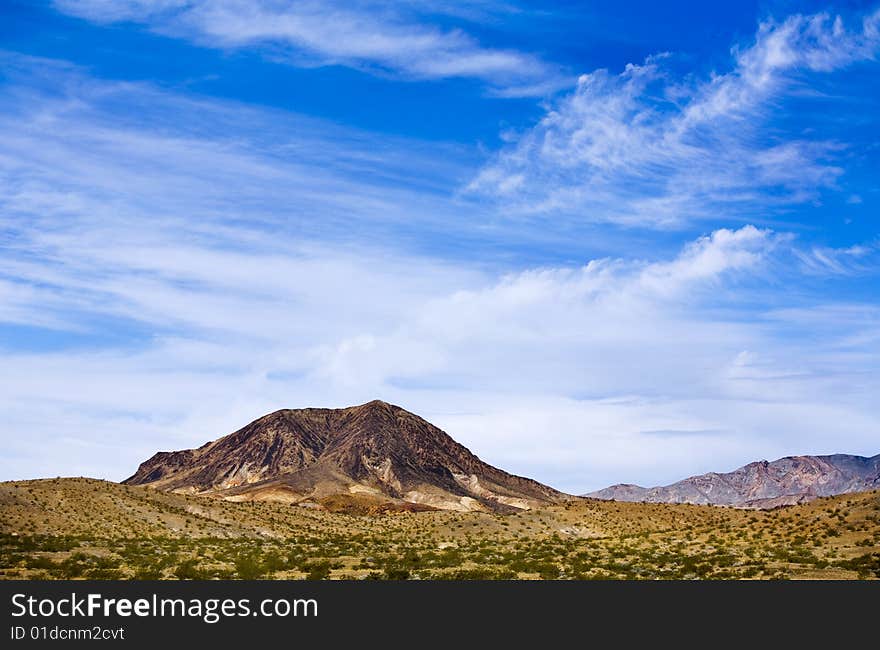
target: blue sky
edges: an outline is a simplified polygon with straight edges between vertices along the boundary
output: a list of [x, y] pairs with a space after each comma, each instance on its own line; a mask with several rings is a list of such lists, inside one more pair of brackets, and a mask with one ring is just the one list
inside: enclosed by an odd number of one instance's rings
[[880, 6], [876, 2], [592, 3], [311, 2], [204, 0], [10, 0], [0, 10], [0, 401], [6, 439], [0, 479], [81, 474], [121, 480], [155, 450], [197, 446], [278, 407], [346, 406], [381, 397], [437, 423], [488, 461], [577, 493], [619, 482], [654, 484], [790, 453], [880, 452], [880, 266]]

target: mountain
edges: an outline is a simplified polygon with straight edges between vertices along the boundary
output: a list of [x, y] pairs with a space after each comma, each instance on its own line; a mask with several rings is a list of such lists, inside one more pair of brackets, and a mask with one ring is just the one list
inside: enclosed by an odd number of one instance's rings
[[572, 498], [535, 481], [509, 474], [485, 463], [437, 427], [401, 408], [377, 400], [363, 405], [340, 409], [308, 408], [273, 412], [226, 436], [195, 449], [158, 453], [138, 467], [138, 471], [123, 483], [148, 486], [170, 492], [213, 495], [236, 501], [259, 500], [282, 501], [339, 510], [429, 509], [510, 511], [563, 501]]
[[608, 500], [639, 502], [708, 504], [758, 508], [769, 508], [806, 502], [817, 497], [871, 490], [880, 487], [880, 455], [868, 458], [854, 455], [837, 454], [825, 456], [795, 456], [782, 458], [772, 462], [764, 460], [748, 464], [729, 473], [709, 473], [688, 478], [668, 486], [647, 488], [629, 484], [615, 485], [583, 496]]

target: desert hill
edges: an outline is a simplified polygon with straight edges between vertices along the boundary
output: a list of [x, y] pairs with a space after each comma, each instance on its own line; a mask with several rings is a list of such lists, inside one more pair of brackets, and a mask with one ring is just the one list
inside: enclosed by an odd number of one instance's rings
[[280, 501], [341, 509], [371, 505], [376, 508], [512, 511], [563, 501], [570, 497], [535, 481], [510, 474], [485, 463], [437, 427], [402, 408], [377, 400], [363, 405], [340, 409], [308, 408], [275, 411], [226, 436], [195, 449], [158, 453], [140, 465], [136, 473], [123, 483], [130, 485], [143, 485], [170, 492], [218, 496], [228, 500]]
[[279, 578], [485, 579], [490, 578], [598, 579], [731, 578], [812, 578], [835, 579], [880, 577], [880, 491], [820, 498], [806, 504], [767, 510], [681, 504], [628, 503], [583, 499], [511, 513], [391, 510], [363, 516], [268, 501], [235, 502], [81, 478], [61, 478], [0, 483], [0, 579], [7, 578]]

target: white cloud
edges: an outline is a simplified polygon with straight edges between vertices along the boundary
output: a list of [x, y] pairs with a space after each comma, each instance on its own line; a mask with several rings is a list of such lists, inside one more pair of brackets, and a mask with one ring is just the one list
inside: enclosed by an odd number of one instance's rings
[[382, 2], [333, 3], [309, 1], [287, 2], [275, 0], [214, 0], [146, 2], [142, 0], [56, 0], [54, 4], [61, 11], [94, 21], [107, 23], [129, 21], [146, 24], [156, 32], [188, 39], [210, 47], [225, 48], [263, 48], [270, 57], [296, 65], [305, 66], [338, 64], [417, 79], [476, 78], [487, 82], [501, 94], [509, 96], [538, 95], [557, 89], [563, 82], [558, 70], [531, 55], [513, 50], [482, 47], [475, 39], [459, 29], [443, 30], [424, 23], [414, 11], [420, 9], [450, 14], [449, 8]]
[[0, 188], [0, 224], [12, 229], [42, 225], [41, 235], [48, 239], [59, 230], [76, 230], [81, 222], [96, 229], [96, 240], [110, 235], [150, 246], [153, 230], [164, 222], [187, 231], [187, 238], [222, 239], [231, 227], [242, 238], [243, 223], [257, 234], [280, 229], [307, 239], [319, 237], [348, 238], [355, 221], [377, 245], [394, 229], [405, 229], [415, 222], [428, 231], [448, 222], [457, 212], [446, 198], [470, 165], [468, 152], [454, 146], [370, 134], [295, 114], [166, 93], [146, 84], [98, 82], [69, 65], [3, 53], [0, 57], [7, 77], [13, 78], [0, 100]]
[[[54, 256], [64, 258], [64, 273], [48, 277], [43, 267], [16, 266], [17, 281], [34, 293], [18, 305], [35, 320], [45, 313], [80, 328], [76, 310], [46, 302], [38, 287], [45, 285], [86, 312], [130, 320], [155, 333], [134, 347], [4, 353], [0, 403], [9, 427], [30, 434], [12, 441], [0, 469], [5, 477], [77, 472], [119, 478], [155, 450], [199, 445], [275, 408], [359, 403], [377, 397], [396, 402], [438, 423], [489, 461], [571, 490], [584, 491], [618, 480], [660, 482], [696, 471], [729, 467], [755, 457], [798, 452], [871, 451], [880, 416], [875, 403], [877, 339], [855, 340], [878, 330], [877, 311], [852, 309], [828, 331], [812, 310], [747, 310], [736, 305], [754, 298], [742, 282], [765, 282], [790, 240], [769, 231], [749, 227], [717, 231], [688, 245], [672, 260], [599, 259], [582, 266], [531, 269], [497, 278], [492, 274], [403, 256], [311, 249], [288, 255], [265, 255], [258, 244], [233, 251], [181, 246], [171, 231], [153, 247], [142, 249], [134, 241], [106, 248], [72, 233], [54, 238]], [[823, 340], [797, 341], [804, 332], [822, 332]]]
[[508, 209], [516, 212], [575, 216], [581, 220], [662, 227], [720, 215], [756, 218], [776, 209], [816, 198], [821, 189], [833, 185], [844, 171], [833, 160], [840, 143], [807, 139], [802, 135], [791, 135], [781, 142], [779, 133], [766, 128], [771, 108], [778, 108], [779, 100], [796, 89], [798, 77], [806, 73], [826, 73], [859, 61], [873, 60], [880, 49], [880, 11], [865, 17], [859, 28], [847, 30], [840, 19], [825, 15], [793, 16], [780, 23], [762, 22], [752, 46], [734, 50], [733, 70], [701, 80], [675, 78], [668, 54], [650, 57], [641, 65], [628, 65], [618, 76], [602, 69], [581, 76], [574, 92], [555, 103], [535, 127], [521, 134], [514, 144], [501, 152], [471, 183], [470, 190], [499, 201]]
[[140, 84], [98, 84], [71, 70], [6, 57], [7, 74], [18, 68], [22, 80], [0, 96], [0, 224], [4, 235], [0, 260], [0, 330], [14, 342], [0, 341], [0, 410], [5, 416], [0, 478], [79, 473], [118, 479], [155, 451], [199, 445], [278, 407], [343, 406], [382, 397], [424, 415], [493, 463], [570, 490], [584, 491], [622, 480], [661, 483], [698, 471], [728, 468], [760, 456], [837, 451], [876, 453], [880, 315], [875, 305], [833, 301], [807, 292], [792, 237], [760, 228], [717, 229], [671, 252], [666, 249], [541, 267], [505, 267], [462, 255], [420, 254], [406, 245], [409, 228], [453, 230], [460, 237], [484, 215], [445, 198], [462, 168], [460, 151], [377, 137], [275, 112], [170, 95]]
[[839, 248], [823, 246], [813, 246], [806, 250], [796, 250], [795, 254], [807, 272], [820, 275], [834, 274], [845, 275], [863, 274], [880, 268], [880, 243], [872, 242], [867, 244], [860, 244]]

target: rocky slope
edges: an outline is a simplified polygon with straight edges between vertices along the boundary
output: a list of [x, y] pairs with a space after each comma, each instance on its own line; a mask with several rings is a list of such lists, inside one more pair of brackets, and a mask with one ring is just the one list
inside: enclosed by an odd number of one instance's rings
[[212, 494], [231, 500], [271, 500], [342, 509], [401, 507], [405, 509], [434, 508], [465, 511], [476, 510], [508, 511], [563, 501], [568, 496], [534, 481], [507, 473], [487, 464], [435, 426], [402, 408], [375, 400], [364, 405], [341, 409], [306, 409], [274, 411], [235, 432], [196, 449], [158, 453], [143, 463], [125, 483], [181, 493]]
[[817, 497], [871, 490], [880, 487], [880, 455], [868, 458], [859, 456], [837, 454], [825, 456], [799, 456], [787, 457], [771, 462], [765, 460], [751, 463], [728, 473], [709, 473], [688, 478], [668, 486], [647, 488], [629, 484], [619, 484], [585, 495], [589, 497], [610, 500], [638, 502], [709, 504], [759, 508], [769, 508], [806, 502]]

